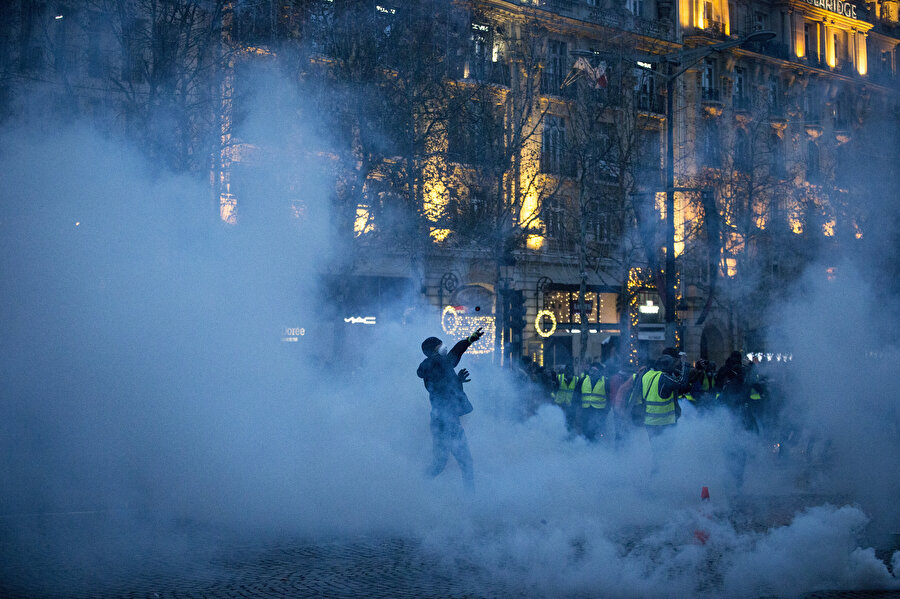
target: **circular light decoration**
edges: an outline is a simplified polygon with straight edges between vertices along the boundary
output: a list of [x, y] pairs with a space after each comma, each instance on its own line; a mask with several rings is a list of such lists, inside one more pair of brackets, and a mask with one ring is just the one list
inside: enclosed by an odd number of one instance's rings
[[[535, 329], [539, 336], [546, 338], [552, 336], [555, 331], [556, 331], [557, 325], [556, 317], [552, 311], [547, 309], [538, 311], [535, 321]], [[549, 317], [551, 321], [551, 326], [549, 331], [544, 331], [542, 324], [543, 317]]]
[[454, 306], [448, 304], [443, 310], [441, 318], [441, 322], [442, 330], [447, 334], [452, 334], [457, 328], [459, 324], [459, 319], [458, 314]]

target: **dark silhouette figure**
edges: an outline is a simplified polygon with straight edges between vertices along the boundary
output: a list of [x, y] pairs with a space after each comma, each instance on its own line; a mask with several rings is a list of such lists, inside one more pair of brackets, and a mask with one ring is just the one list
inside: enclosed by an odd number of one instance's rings
[[428, 470], [428, 476], [435, 477], [444, 470], [450, 453], [455, 457], [460, 467], [464, 483], [469, 491], [474, 489], [473, 463], [464, 431], [460, 422], [460, 417], [472, 411], [472, 406], [463, 389], [463, 383], [469, 382], [468, 371], [463, 368], [458, 374], [454, 370], [466, 350], [484, 334], [480, 328], [467, 338], [458, 342], [448, 351], [442, 351], [442, 340], [431, 336], [422, 343], [422, 350], [426, 357], [418, 367], [417, 374], [424, 382], [431, 403], [430, 426], [433, 442], [433, 461]]

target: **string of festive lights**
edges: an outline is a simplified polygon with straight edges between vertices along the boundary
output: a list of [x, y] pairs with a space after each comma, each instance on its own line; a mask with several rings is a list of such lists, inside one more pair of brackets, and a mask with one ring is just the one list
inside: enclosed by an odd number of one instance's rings
[[466, 337], [480, 327], [484, 330], [484, 335], [477, 341], [470, 346], [467, 352], [471, 354], [485, 354], [493, 352], [495, 336], [495, 316], [472, 316], [461, 313], [453, 305], [446, 305], [442, 312], [441, 319], [442, 330], [448, 335], [454, 337]]

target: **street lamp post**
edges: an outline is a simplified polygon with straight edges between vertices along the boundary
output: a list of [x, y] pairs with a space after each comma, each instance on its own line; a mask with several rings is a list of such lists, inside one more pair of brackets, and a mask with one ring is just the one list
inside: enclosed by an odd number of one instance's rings
[[646, 62], [657, 61], [666, 65], [666, 74], [660, 74], [655, 71], [649, 71], [664, 78], [666, 93], [666, 192], [665, 215], [666, 252], [665, 261], [665, 291], [663, 295], [665, 307], [665, 341], [667, 346], [675, 347], [675, 248], [675, 220], [674, 216], [675, 208], [674, 195], [675, 191], [674, 170], [674, 89], [677, 78], [710, 54], [751, 42], [767, 41], [777, 35], [772, 31], [757, 31], [743, 38], [727, 41], [686, 51], [676, 52], [658, 57], [645, 57]]

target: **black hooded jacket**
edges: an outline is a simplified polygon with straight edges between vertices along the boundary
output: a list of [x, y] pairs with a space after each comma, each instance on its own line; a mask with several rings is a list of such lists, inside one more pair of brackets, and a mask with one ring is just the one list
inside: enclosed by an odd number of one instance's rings
[[432, 410], [443, 415], [455, 415], [460, 396], [464, 394], [462, 384], [454, 369], [458, 364], [462, 355], [471, 344], [466, 338], [460, 341], [446, 354], [435, 354], [422, 361], [417, 370], [418, 377], [423, 379], [425, 387], [429, 392]]

